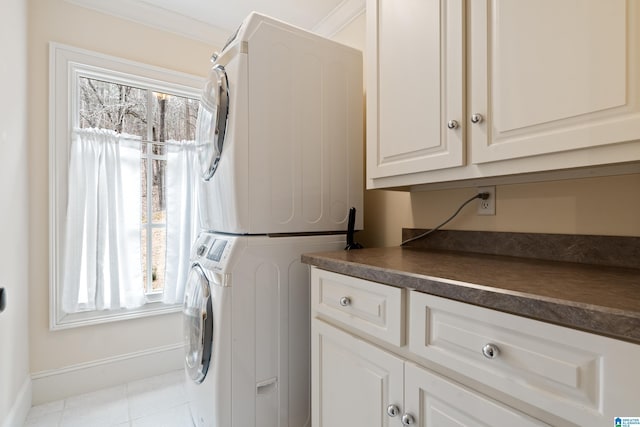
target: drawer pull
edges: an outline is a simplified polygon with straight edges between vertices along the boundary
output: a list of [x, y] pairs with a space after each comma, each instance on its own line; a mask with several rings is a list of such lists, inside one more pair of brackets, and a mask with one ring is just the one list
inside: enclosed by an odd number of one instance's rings
[[387, 407], [387, 412], [388, 416], [393, 417], [397, 417], [395, 416], [399, 415], [400, 411], [399, 407], [396, 405], [392, 404]]
[[341, 306], [346, 307], [351, 305], [351, 300], [350, 298], [345, 296], [340, 298], [339, 303]]
[[415, 423], [415, 419], [414, 418], [411, 414], [407, 413], [406, 413], [402, 416], [401, 421], [404, 426], [409, 426], [414, 424]]
[[493, 359], [497, 357], [499, 353], [499, 349], [496, 345], [489, 343], [490, 344], [486, 344], [482, 349], [482, 352], [485, 357], [491, 359]]

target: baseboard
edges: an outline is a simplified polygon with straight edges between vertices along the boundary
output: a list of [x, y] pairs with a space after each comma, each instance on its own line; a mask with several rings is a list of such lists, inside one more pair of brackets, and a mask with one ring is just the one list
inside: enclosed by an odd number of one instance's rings
[[183, 344], [179, 343], [150, 349], [65, 367], [58, 369], [36, 372], [31, 374], [32, 386], [32, 400], [34, 405], [60, 400], [68, 397], [118, 385], [152, 376], [159, 375], [183, 368]]
[[32, 404], [32, 382], [31, 377], [27, 376], [16, 397], [16, 399], [13, 404], [2, 425], [4, 427], [23, 426], [26, 419], [30, 408]]

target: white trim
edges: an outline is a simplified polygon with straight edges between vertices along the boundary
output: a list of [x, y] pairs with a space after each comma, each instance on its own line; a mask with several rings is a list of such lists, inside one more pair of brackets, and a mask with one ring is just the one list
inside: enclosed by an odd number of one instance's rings
[[[233, 31], [224, 29], [219, 27], [155, 5], [145, 1], [117, 0], [65, 0], [78, 6], [104, 13], [188, 38], [209, 44], [214, 48], [221, 48]], [[337, 33], [365, 11], [365, 0], [344, 0], [311, 30], [326, 37], [331, 37]]]
[[600, 177], [634, 174], [640, 173], [640, 163], [630, 163], [628, 164], [619, 164], [589, 167], [564, 170], [558, 170], [526, 174], [477, 178], [469, 180], [451, 181], [417, 185], [407, 188], [409, 191], [416, 192], [486, 186], [505, 185], [554, 181], [577, 179]]
[[366, 11], [366, 0], [345, 0], [339, 5], [316, 25], [313, 29], [314, 32], [325, 37], [332, 37], [352, 22]]
[[59, 302], [60, 286], [59, 282], [61, 274], [59, 266], [62, 260], [64, 217], [63, 210], [66, 205], [66, 171], [68, 164], [68, 143], [73, 125], [72, 106], [75, 98], [73, 83], [78, 75], [87, 76], [107, 77], [112, 81], [120, 82], [146, 89], [199, 99], [205, 79], [200, 77], [187, 74], [52, 42], [50, 46], [49, 69], [49, 234], [49, 321], [51, 330], [55, 330], [90, 325], [180, 311], [180, 305], [164, 305], [160, 303], [152, 303], [135, 310], [124, 310], [108, 312], [87, 312], [70, 315], [63, 313]]
[[76, 5], [148, 26], [212, 45], [212, 48], [221, 48], [231, 32], [196, 19], [142, 1], [120, 0], [65, 0]]
[[68, 366], [63, 368], [36, 372], [31, 375], [32, 387], [32, 399], [34, 405], [60, 400], [68, 397], [122, 384], [132, 381], [183, 369], [183, 343], [178, 343], [125, 354]]
[[4, 427], [12, 427], [24, 425], [26, 419], [29, 411], [32, 405], [32, 383], [31, 378], [27, 376], [17, 395], [15, 400], [2, 425]]

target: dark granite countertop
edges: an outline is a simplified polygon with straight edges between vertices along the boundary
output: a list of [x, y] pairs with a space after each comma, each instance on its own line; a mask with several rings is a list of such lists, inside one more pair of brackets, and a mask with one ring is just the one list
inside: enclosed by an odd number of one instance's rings
[[640, 269], [554, 261], [507, 256], [411, 247], [392, 247], [309, 254], [302, 255], [303, 262], [327, 270], [394, 286], [414, 289], [431, 294], [581, 330], [640, 344]]

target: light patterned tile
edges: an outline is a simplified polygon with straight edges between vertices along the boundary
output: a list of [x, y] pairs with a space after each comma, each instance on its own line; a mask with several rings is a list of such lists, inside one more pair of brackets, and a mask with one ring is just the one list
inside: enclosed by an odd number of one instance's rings
[[134, 419], [131, 424], [132, 427], [193, 427], [190, 412], [187, 404], [160, 411], [154, 414], [137, 419]]
[[184, 382], [184, 371], [177, 372], [128, 383], [127, 390], [131, 419], [133, 420], [156, 413], [165, 409], [171, 408], [185, 404], [187, 401], [187, 397]]
[[24, 426], [25, 427], [59, 427], [62, 414], [62, 410], [58, 412], [55, 412], [37, 416], [32, 416], [30, 412], [29, 415]]
[[62, 416], [60, 427], [110, 427], [130, 421], [129, 420], [129, 408], [126, 396], [126, 387], [123, 385], [116, 387], [97, 391], [70, 398], [65, 401], [65, 405]]
[[64, 407], [64, 400], [56, 401], [34, 406], [30, 408], [28, 415], [27, 420], [31, 420], [37, 418], [39, 418], [43, 416], [57, 413], [61, 413]]

